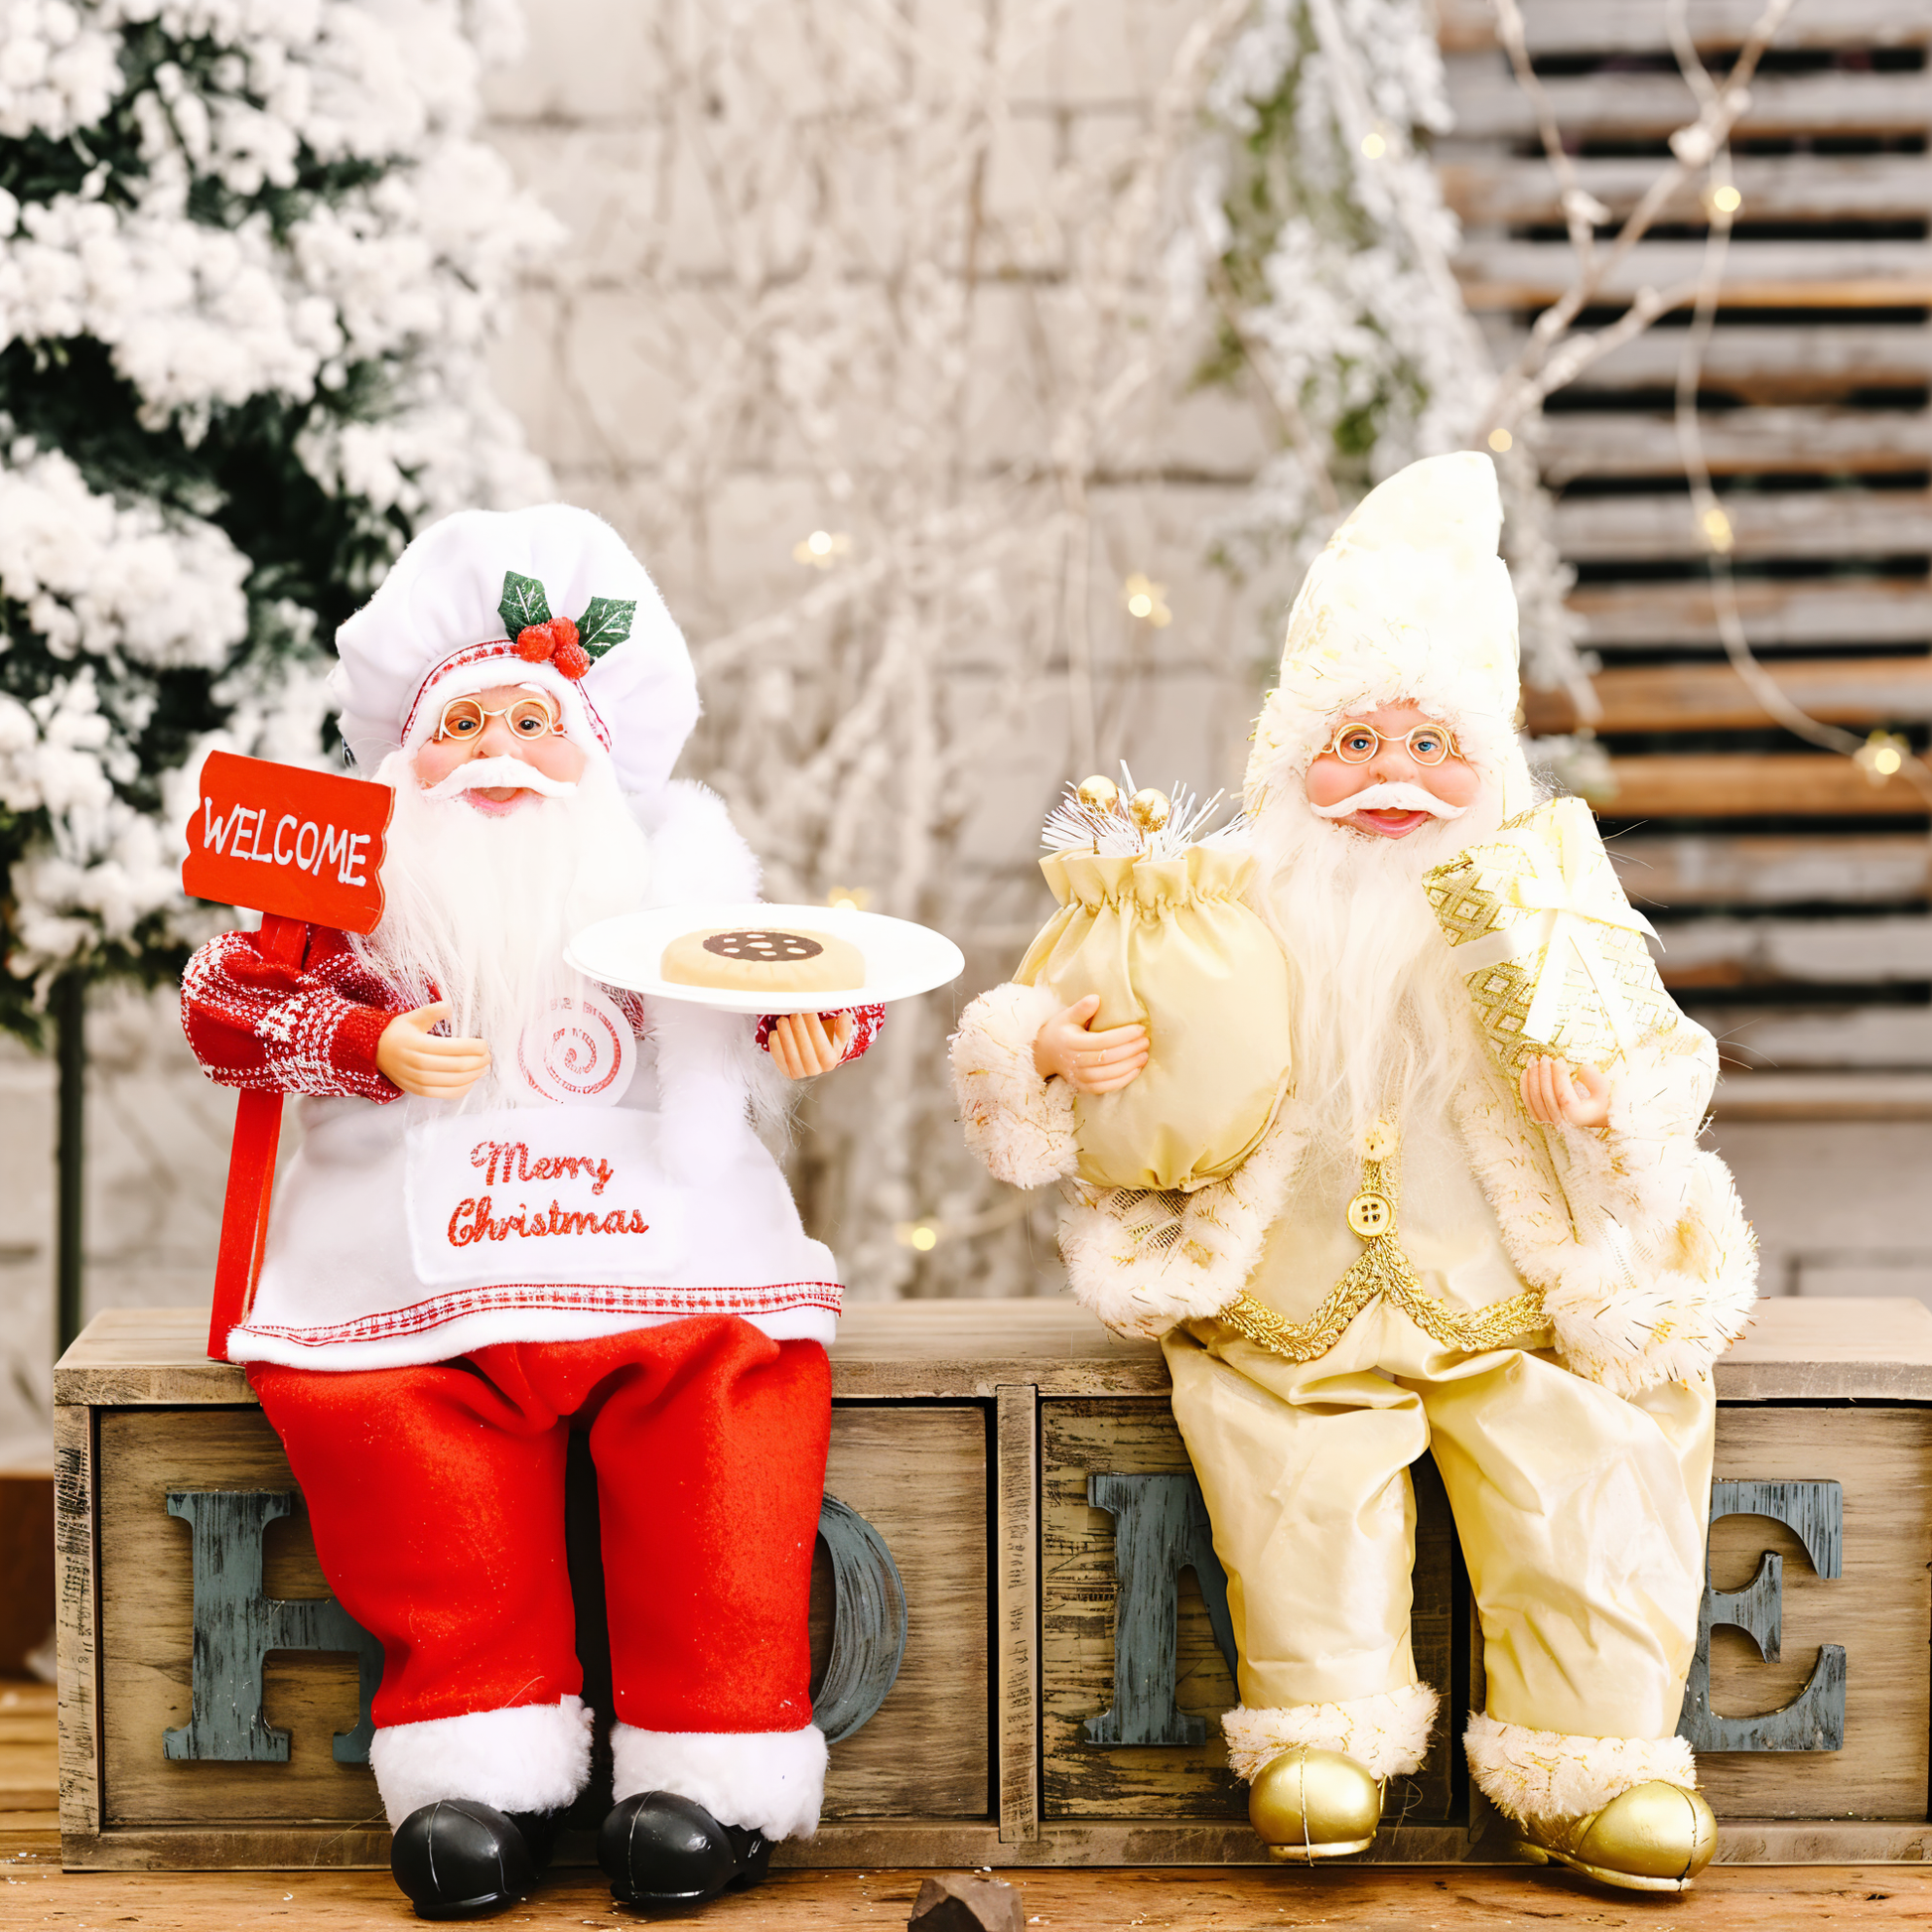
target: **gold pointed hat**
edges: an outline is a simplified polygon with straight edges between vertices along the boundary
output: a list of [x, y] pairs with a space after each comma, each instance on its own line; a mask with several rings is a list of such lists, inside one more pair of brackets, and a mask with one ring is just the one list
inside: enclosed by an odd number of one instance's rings
[[1503, 517], [1494, 467], [1485, 454], [1461, 452], [1414, 462], [1373, 489], [1334, 534], [1309, 571], [1290, 614], [1278, 683], [1258, 719], [1245, 780], [1247, 808], [1258, 812], [1271, 786], [1304, 772], [1339, 719], [1399, 703], [1411, 703], [1453, 731], [1463, 756], [1502, 785], [1509, 810], [1524, 809], [1530, 801], [1529, 779], [1515, 736], [1514, 720], [1520, 695], [1516, 604], [1506, 568], [1496, 551]]

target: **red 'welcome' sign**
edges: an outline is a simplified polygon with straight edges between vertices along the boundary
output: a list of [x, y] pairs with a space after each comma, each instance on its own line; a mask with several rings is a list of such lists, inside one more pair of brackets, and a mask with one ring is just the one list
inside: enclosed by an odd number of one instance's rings
[[[299, 972], [306, 956], [312, 923], [359, 933], [373, 930], [383, 911], [380, 872], [394, 792], [380, 784], [218, 752], [209, 754], [203, 767], [197, 812], [187, 828], [189, 855], [182, 870], [183, 889], [191, 896], [264, 912], [255, 946], [263, 958]], [[207, 1352], [214, 1359], [227, 1360], [226, 1337], [250, 1307], [264, 1249], [283, 1103], [281, 1092], [246, 1088], [238, 1096]]]
[[190, 896], [348, 931], [369, 932], [380, 920], [383, 904], [379, 873], [394, 795], [386, 785], [215, 751], [205, 761], [197, 810], [187, 829], [189, 854], [182, 871], [183, 888]]

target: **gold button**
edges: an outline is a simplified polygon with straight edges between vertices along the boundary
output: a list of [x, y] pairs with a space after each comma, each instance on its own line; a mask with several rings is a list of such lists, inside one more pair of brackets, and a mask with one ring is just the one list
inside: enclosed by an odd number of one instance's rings
[[1351, 1229], [1360, 1237], [1369, 1239], [1387, 1233], [1394, 1223], [1394, 1206], [1387, 1196], [1371, 1191], [1364, 1191], [1353, 1198], [1348, 1206], [1347, 1217]]
[[1377, 1120], [1366, 1129], [1361, 1138], [1361, 1150], [1365, 1158], [1372, 1161], [1382, 1162], [1394, 1157], [1399, 1145], [1399, 1137], [1395, 1128], [1383, 1121]]

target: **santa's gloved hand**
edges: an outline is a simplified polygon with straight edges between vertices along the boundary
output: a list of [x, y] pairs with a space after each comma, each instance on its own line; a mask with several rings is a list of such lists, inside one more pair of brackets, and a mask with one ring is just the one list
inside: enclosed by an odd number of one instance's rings
[[398, 1016], [387, 1025], [378, 1040], [375, 1057], [377, 1070], [405, 1093], [422, 1098], [457, 1099], [467, 1092], [489, 1066], [491, 1055], [485, 1042], [479, 1038], [455, 1038], [436, 1035], [430, 1031], [449, 1016], [449, 1003], [435, 1003]]

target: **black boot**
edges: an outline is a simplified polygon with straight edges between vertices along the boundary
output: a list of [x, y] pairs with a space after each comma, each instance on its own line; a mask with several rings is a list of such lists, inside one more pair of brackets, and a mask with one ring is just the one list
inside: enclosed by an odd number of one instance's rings
[[699, 1904], [727, 1890], [749, 1887], [766, 1875], [771, 1845], [758, 1832], [722, 1824], [694, 1800], [663, 1791], [637, 1794], [618, 1804], [607, 1817], [599, 1835], [598, 1858], [619, 1901], [636, 1904]]
[[[424, 1919], [470, 1917], [497, 1909], [528, 1894], [549, 1855], [555, 1820], [548, 1814], [530, 1814], [515, 1819], [486, 1805], [471, 1800], [444, 1800], [421, 1808], [409, 1815], [393, 1835], [391, 1864], [396, 1881]], [[542, 1841], [534, 1854], [525, 1829]]]

